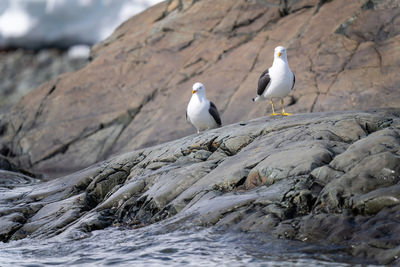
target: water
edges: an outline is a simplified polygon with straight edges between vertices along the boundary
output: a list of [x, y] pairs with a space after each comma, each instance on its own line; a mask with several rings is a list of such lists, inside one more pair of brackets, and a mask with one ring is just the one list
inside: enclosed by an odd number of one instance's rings
[[349, 260], [345, 258], [331, 257], [338, 252], [336, 248], [311, 247], [305, 243], [272, 239], [268, 240], [260, 240], [260, 235], [221, 231], [211, 228], [194, 228], [169, 232], [162, 232], [162, 223], [138, 229], [124, 229], [112, 227], [102, 230], [94, 231], [84, 238], [71, 239], [56, 237], [45, 239], [26, 239], [4, 243], [0, 243], [0, 266], [112, 266], [250, 266], [348, 266], [344, 263], [340, 264], [336, 260], [344, 261]]

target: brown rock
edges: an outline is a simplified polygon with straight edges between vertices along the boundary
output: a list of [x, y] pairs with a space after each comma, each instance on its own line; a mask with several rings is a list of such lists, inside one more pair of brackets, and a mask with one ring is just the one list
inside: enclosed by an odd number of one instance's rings
[[44, 84], [20, 101], [0, 122], [6, 128], [1, 137], [2, 146], [23, 167], [51, 175], [73, 171], [104, 159], [114, 154], [171, 140], [193, 133], [193, 129], [185, 120], [185, 109], [190, 96], [190, 88], [194, 82], [202, 81], [208, 89], [208, 98], [216, 103], [220, 111], [224, 125], [265, 115], [270, 109], [267, 103], [252, 103], [260, 73], [272, 64], [274, 47], [281, 44], [287, 47], [290, 66], [296, 75], [296, 87], [287, 100], [293, 103], [286, 109], [293, 113], [304, 112], [400, 106], [399, 46], [400, 10], [395, 0], [382, 2], [361, 0], [305, 1], [217, 1], [204, 0], [200, 1], [165, 1], [124, 22], [109, 38], [92, 49], [92, 62], [78, 72], [64, 74], [56, 79]]

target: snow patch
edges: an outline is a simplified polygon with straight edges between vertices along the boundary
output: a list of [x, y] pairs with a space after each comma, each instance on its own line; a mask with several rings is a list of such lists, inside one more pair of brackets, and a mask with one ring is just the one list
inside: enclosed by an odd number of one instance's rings
[[132, 16], [161, 1], [162, 0], [0, 0], [0, 48], [9, 47], [38, 48], [48, 46], [53, 46], [65, 48], [78, 44], [92, 45], [106, 38], [123, 22]]
[[74, 45], [68, 49], [68, 57], [71, 58], [75, 59], [76, 58], [88, 59], [90, 55], [90, 46], [84, 45]]

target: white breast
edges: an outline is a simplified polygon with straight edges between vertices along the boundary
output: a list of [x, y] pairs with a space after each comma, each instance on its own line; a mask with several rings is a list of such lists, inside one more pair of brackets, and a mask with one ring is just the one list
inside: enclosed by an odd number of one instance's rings
[[204, 130], [213, 128], [217, 126], [216, 122], [210, 114], [209, 111], [210, 103], [207, 99], [203, 99], [201, 100], [195, 95], [193, 95], [188, 105], [187, 110], [187, 114], [191, 123], [196, 127], [198, 131], [202, 131]]
[[290, 70], [287, 64], [277, 64], [270, 68], [269, 71], [271, 82], [264, 94], [265, 99], [266, 98], [271, 98], [277, 97], [281, 98], [284, 97], [290, 93], [293, 83], [293, 74]]

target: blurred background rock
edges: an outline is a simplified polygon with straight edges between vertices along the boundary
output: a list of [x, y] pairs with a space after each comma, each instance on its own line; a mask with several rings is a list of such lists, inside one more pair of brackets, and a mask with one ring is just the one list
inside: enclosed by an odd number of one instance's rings
[[110, 35], [118, 25], [133, 15], [160, 1], [161, 0], [67, 0], [0, 0], [0, 113], [4, 113], [24, 95], [44, 82], [54, 78], [63, 73], [75, 71], [85, 66], [89, 60], [90, 47]]
[[0, 83], [0, 112], [5, 112], [23, 96], [31, 90], [35, 88], [44, 82], [53, 78], [62, 73], [77, 70], [85, 66], [88, 61], [87, 57], [73, 58], [69, 57], [67, 51], [52, 48], [50, 49], [43, 49], [36, 51], [21, 49], [6, 51], [2, 51], [0, 54], [0, 74], [1, 78]]

